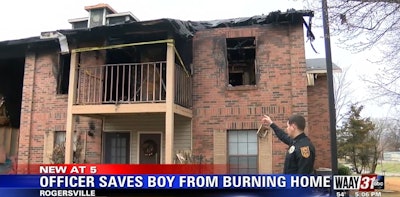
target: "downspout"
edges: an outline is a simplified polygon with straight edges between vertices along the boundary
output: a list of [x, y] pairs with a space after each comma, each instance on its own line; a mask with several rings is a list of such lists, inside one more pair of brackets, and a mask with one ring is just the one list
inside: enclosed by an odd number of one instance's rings
[[57, 36], [57, 37], [59, 41], [60, 46], [61, 54], [66, 54], [70, 53], [68, 44], [67, 37], [64, 35], [58, 32], [56, 33], [58, 33]]
[[84, 158], [83, 163], [87, 163], [86, 159], [87, 149], [86, 151], [87, 147], [87, 137], [88, 135], [85, 131], [84, 135], [85, 135], [84, 150]]
[[66, 54], [70, 53], [68, 44], [67, 37], [63, 34], [57, 31], [53, 31], [49, 32], [42, 32], [40, 36], [40, 39], [53, 39], [57, 38], [59, 42], [60, 48], [61, 55], [62, 54]]
[[[27, 169], [27, 173], [30, 173], [31, 155], [32, 137], [32, 131], [33, 115], [32, 110], [33, 112], [34, 96], [35, 94], [34, 87], [33, 85], [31, 92], [30, 111], [30, 115], [29, 132], [29, 136], [28, 153]], [[33, 54], [35, 58], [34, 63], [33, 74], [32, 79], [33, 77], [32, 86], [35, 80], [36, 74], [36, 72], [35, 74], [36, 66], [36, 62], [37, 54], [35, 51]]]

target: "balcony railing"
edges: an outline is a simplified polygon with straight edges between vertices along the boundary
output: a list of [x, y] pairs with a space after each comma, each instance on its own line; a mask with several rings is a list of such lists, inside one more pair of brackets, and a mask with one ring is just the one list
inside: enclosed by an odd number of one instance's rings
[[192, 77], [187, 73], [185, 73], [183, 67], [179, 65], [175, 65], [175, 103], [180, 105], [184, 107], [191, 108], [192, 106]]
[[[124, 104], [165, 102], [166, 96], [166, 61], [159, 62], [136, 63], [128, 64], [110, 64], [98, 66], [88, 67], [87, 66], [78, 68], [78, 84], [75, 104], [80, 105], [116, 104]], [[187, 107], [192, 107], [192, 81], [191, 77], [184, 73], [181, 66], [176, 65], [175, 74], [175, 103]]]

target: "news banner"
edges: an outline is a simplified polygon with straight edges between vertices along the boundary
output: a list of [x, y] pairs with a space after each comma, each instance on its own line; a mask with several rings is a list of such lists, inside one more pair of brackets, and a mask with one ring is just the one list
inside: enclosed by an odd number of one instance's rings
[[121, 194], [132, 196], [140, 196], [144, 194], [170, 194], [176, 196], [187, 196], [188, 194], [198, 196], [263, 196], [267, 195], [276, 196], [329, 196], [346, 197], [351, 190], [353, 196], [366, 197], [381, 196], [381, 191], [384, 187], [384, 176], [371, 174], [344, 176], [325, 176], [319, 175], [311, 176], [268, 174], [217, 174], [214, 169], [210, 170], [210, 166], [190, 165], [39, 165], [31, 168], [29, 174], [13, 175], [0, 175], [0, 196], [18, 197], [23, 196], [57, 196], [61, 197], [70, 196], [80, 196], [84, 197], [95, 196], [115, 196]]

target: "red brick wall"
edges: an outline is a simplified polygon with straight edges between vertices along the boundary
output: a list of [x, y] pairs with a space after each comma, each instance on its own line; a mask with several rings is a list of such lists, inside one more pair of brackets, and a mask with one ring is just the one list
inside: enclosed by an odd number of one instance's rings
[[[76, 130], [81, 132], [82, 143], [82, 145], [85, 149], [86, 146], [86, 152], [85, 150], [82, 154], [81, 162], [91, 163], [95, 164], [97, 163], [101, 163], [102, 137], [102, 120], [100, 119], [95, 119], [87, 117], [82, 116], [78, 116], [78, 121], [76, 118], [75, 120], [76, 126], [73, 126], [77, 129]], [[90, 121], [94, 121], [93, 122], [95, 126], [95, 131], [94, 136], [88, 136], [89, 124]], [[85, 142], [86, 140], [86, 145], [84, 144]]]
[[[279, 25], [281, 26], [266, 25], [260, 26], [237, 28], [224, 28], [201, 31], [196, 34], [193, 40], [194, 58], [193, 65], [194, 69], [193, 82], [194, 101], [193, 134], [193, 150], [195, 154], [202, 154], [212, 162], [213, 153], [213, 130], [239, 129], [257, 129], [261, 119], [262, 114], [269, 114], [279, 126], [285, 126], [287, 117], [293, 113], [301, 113], [307, 117], [307, 88], [303, 32], [302, 25], [293, 26]], [[254, 89], [231, 90], [227, 88], [226, 51], [225, 39], [234, 37], [255, 37], [257, 42], [256, 55], [257, 85]], [[273, 142], [273, 173], [282, 173], [283, 161], [287, 146], [274, 137]], [[266, 154], [264, 150], [259, 150], [259, 154]]]
[[[25, 68], [23, 85], [23, 91], [21, 115], [21, 120], [19, 146], [18, 157], [18, 165], [31, 164], [38, 164], [43, 163], [43, 158], [44, 136], [47, 132], [58, 130], [65, 130], [65, 124], [67, 108], [67, 95], [56, 95], [56, 79], [53, 73], [53, 67], [57, 62], [57, 54], [48, 52], [28, 53], [25, 60]], [[18, 173], [26, 172], [25, 169], [18, 168]]]
[[329, 125], [329, 108], [328, 93], [327, 80], [326, 76], [320, 76], [320, 74], [315, 82], [315, 86], [308, 86], [308, 99], [309, 103], [308, 108], [309, 122], [308, 126], [309, 130], [309, 136], [313, 143], [316, 148], [316, 157], [315, 168], [321, 168], [319, 167], [327, 168], [331, 168], [331, 161]]
[[[54, 65], [58, 65], [58, 54], [54, 51], [42, 51], [44, 52], [28, 53], [25, 59], [25, 68], [23, 85], [23, 94], [21, 112], [21, 120], [19, 144], [18, 155], [18, 169], [18, 173], [25, 173], [30, 171], [26, 168], [26, 164], [39, 164], [43, 163], [45, 137], [46, 133], [56, 131], [61, 131], [65, 130], [66, 124], [67, 111], [68, 95], [60, 95], [56, 94], [56, 79], [54, 73]], [[87, 143], [86, 160], [90, 163], [101, 163], [101, 133], [102, 125], [101, 120], [95, 120], [96, 130], [96, 134], [95, 138], [87, 137]], [[81, 118], [78, 124], [76, 124], [76, 129], [85, 133], [87, 132], [90, 118]]]

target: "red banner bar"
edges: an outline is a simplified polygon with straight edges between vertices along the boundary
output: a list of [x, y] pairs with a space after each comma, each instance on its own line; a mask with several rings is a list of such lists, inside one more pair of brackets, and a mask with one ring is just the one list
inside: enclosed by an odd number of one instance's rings
[[18, 165], [17, 170], [19, 174], [108, 174], [112, 175], [113, 174], [223, 174], [227, 173], [228, 167], [227, 165], [199, 164], [170, 164], [172, 165], [164, 164], [146, 164], [142, 165], [136, 164], [50, 164], [52, 165], [46, 164], [41, 165]]

